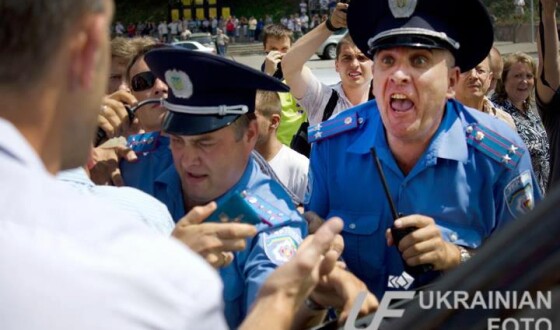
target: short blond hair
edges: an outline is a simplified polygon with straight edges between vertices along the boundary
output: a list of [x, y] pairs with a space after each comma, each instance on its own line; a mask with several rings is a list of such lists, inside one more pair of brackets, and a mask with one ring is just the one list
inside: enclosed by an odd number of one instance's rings
[[280, 98], [277, 92], [258, 90], [256, 94], [255, 107], [255, 111], [268, 118], [275, 114], [280, 115], [282, 108]]

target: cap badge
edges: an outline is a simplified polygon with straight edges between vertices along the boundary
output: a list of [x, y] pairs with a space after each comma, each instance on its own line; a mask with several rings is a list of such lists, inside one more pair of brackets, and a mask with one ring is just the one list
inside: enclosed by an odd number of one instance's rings
[[417, 0], [388, 0], [389, 7], [392, 13], [395, 18], [406, 18], [411, 16], [414, 12], [417, 4]]
[[182, 98], [187, 99], [191, 97], [193, 93], [193, 86], [192, 82], [189, 77], [185, 72], [174, 69], [173, 70], [169, 70], [165, 72], [165, 79], [167, 84], [172, 90], [174, 95], [178, 98]]

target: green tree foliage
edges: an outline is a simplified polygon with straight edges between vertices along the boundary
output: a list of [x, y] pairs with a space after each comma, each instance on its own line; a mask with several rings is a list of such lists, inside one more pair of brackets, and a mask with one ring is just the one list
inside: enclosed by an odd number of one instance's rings
[[[233, 14], [239, 17], [246, 16], [264, 17], [265, 14], [273, 15], [274, 19], [278, 20], [283, 16], [299, 12], [299, 4], [300, 0], [230, 0], [226, 2], [229, 3]], [[143, 20], [150, 20], [157, 21], [167, 18], [169, 0], [115, 0], [116, 6], [116, 19], [126, 23], [131, 22], [137, 22]], [[525, 0], [526, 4], [525, 16], [521, 19], [513, 17], [514, 9], [513, 0], [481, 0], [487, 7], [490, 13], [495, 16], [497, 24], [505, 24], [522, 21], [529, 21], [530, 17], [530, 0]], [[535, 17], [538, 16], [538, 0], [533, 0]], [[473, 18], [474, 25], [477, 18]], [[179, 1], [181, 0], [171, 0], [171, 2]], [[460, 0], [448, 0], [451, 1], [462, 1]], [[219, 2], [225, 0], [215, 0]]]

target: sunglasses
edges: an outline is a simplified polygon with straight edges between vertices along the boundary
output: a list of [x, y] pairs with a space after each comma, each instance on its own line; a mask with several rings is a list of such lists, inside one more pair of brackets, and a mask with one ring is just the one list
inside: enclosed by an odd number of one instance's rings
[[157, 78], [156, 77], [151, 71], [145, 71], [147, 72], [143, 72], [139, 73], [132, 77], [131, 82], [131, 89], [136, 92], [144, 91], [153, 87]]

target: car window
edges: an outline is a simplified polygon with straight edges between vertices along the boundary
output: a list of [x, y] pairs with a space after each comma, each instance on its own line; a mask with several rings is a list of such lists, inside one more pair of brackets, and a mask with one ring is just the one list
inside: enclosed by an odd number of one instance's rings
[[192, 50], [196, 50], [197, 48], [194, 44], [188, 43], [181, 43], [177, 44], [177, 45], [183, 48]]
[[189, 39], [193, 41], [197, 41], [202, 44], [208, 44], [213, 42], [209, 36], [195, 36], [190, 38]]

